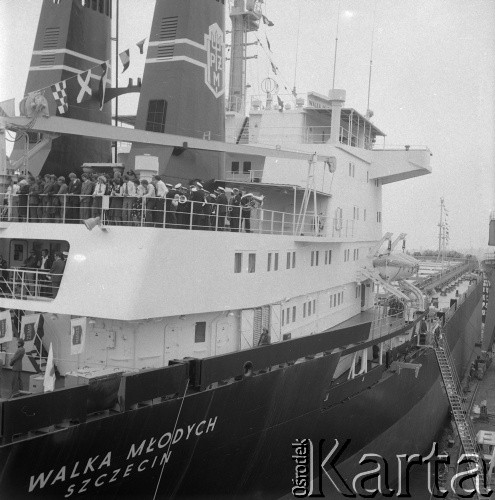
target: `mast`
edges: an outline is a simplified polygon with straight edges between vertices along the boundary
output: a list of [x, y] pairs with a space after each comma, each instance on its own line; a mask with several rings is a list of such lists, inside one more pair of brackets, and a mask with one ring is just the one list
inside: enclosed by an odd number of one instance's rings
[[[116, 2], [116, 10], [115, 8], [116, 16], [116, 21], [115, 44], [115, 87], [117, 90], [119, 86], [118, 77], [118, 71], [119, 49], [119, 0], [115, 0]], [[118, 127], [118, 92], [115, 98], [115, 126]], [[115, 163], [119, 162], [118, 161], [118, 144], [115, 140]]]
[[229, 84], [229, 89], [228, 110], [240, 113], [245, 115], [246, 95], [247, 39], [247, 33], [253, 31], [257, 31], [259, 27], [259, 21], [262, 17], [261, 10], [258, 0], [235, 0], [230, 12], [230, 16], [232, 23], [232, 39]]
[[339, 21], [340, 19], [340, 0], [339, 0], [338, 9], [337, 21], [336, 32], [335, 44], [334, 57], [333, 73], [332, 82], [332, 90], [335, 89], [335, 83], [336, 63], [337, 58], [338, 40]]

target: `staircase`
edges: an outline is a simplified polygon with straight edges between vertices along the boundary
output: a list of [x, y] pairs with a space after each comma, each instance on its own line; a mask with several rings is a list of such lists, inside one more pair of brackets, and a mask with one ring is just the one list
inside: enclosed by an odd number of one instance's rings
[[445, 334], [441, 329], [434, 347], [436, 356], [449, 401], [449, 402], [461, 443], [465, 454], [473, 455], [477, 455], [479, 488], [476, 488], [475, 498], [482, 498], [481, 494], [484, 490], [484, 465], [483, 460], [478, 452], [475, 433], [468, 416], [461, 397], [462, 391], [460, 382], [456, 372], [449, 348], [448, 343], [445, 339]]
[[236, 144], [248, 144], [249, 142], [249, 117], [245, 117], [244, 121], [236, 141]]

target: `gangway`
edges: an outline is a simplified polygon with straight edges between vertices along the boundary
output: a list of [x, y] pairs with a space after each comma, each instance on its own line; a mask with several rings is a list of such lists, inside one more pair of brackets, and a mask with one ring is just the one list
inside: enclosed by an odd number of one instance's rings
[[386, 291], [400, 299], [406, 301], [410, 301], [411, 299], [396, 287], [392, 285], [381, 277], [378, 272], [374, 269], [364, 267], [358, 270], [357, 282], [361, 282], [369, 279], [377, 284], [381, 285]]
[[435, 337], [434, 349], [440, 370], [459, 437], [465, 454], [471, 457], [476, 457], [477, 467], [477, 476], [475, 482], [475, 491], [474, 498], [483, 499], [484, 483], [485, 481], [483, 460], [478, 451], [476, 436], [461, 396], [462, 392], [461, 385], [454, 365], [449, 347], [445, 337], [445, 332], [438, 326], [432, 331], [440, 332]]

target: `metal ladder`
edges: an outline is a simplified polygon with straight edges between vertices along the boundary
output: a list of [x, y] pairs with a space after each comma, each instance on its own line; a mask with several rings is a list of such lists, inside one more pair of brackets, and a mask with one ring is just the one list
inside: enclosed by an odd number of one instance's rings
[[475, 433], [461, 397], [462, 392], [460, 381], [458, 377], [448, 344], [445, 338], [445, 332], [440, 329], [440, 333], [436, 339], [434, 349], [448, 398], [451, 409], [462, 446], [465, 454], [476, 455], [476, 459], [478, 467], [478, 477], [480, 488], [476, 488], [475, 498], [483, 498], [479, 495], [484, 491], [484, 463], [478, 451]]

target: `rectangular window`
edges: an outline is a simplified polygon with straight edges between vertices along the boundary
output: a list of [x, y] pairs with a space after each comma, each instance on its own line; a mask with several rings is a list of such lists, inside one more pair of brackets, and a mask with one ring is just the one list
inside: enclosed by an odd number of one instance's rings
[[311, 305], [311, 301], [309, 301], [308, 304], [308, 315], [309, 317], [312, 313], [311, 310], [312, 312]]
[[352, 165], [353, 164], [349, 163], [349, 176], [352, 176]]
[[295, 268], [296, 264], [296, 252], [294, 252], [296, 251], [292, 252], [292, 268]]
[[244, 161], [243, 164], [243, 173], [246, 174], [250, 173], [251, 169], [251, 161]]
[[292, 311], [292, 322], [295, 322], [296, 320], [296, 306], [293, 306]]
[[96, 11], [97, 9], [97, 0], [92, 0], [92, 9]]
[[278, 262], [279, 258], [278, 260], [279, 255], [278, 252], [274, 254], [274, 270], [277, 271], [278, 269]]
[[306, 316], [306, 303], [304, 303], [303, 306], [303, 318], [307, 317]]
[[105, 14], [108, 16], [110, 16], [110, 4], [112, 0], [105, 0]]
[[286, 310], [286, 323], [289, 324], [290, 320], [290, 308], [289, 306]]
[[196, 322], [195, 327], [195, 343], [201, 343], [206, 341], [206, 322]]
[[328, 251], [325, 251], [325, 265], [327, 265], [328, 259]]
[[290, 269], [291, 263], [291, 253], [289, 252], [287, 252], [286, 267], [286, 269]]
[[272, 253], [268, 253], [267, 266], [267, 271], [270, 272], [271, 268]]
[[319, 264], [319, 251], [316, 251], [315, 254], [316, 254], [315, 257], [315, 265], [318, 266]]
[[100, 13], [104, 13], [104, 0], [99, 0], [99, 11]]
[[331, 264], [332, 256], [332, 250], [329, 250], [329, 255], [328, 264]]
[[237, 273], [241, 273], [242, 267], [242, 253], [235, 253], [235, 257], [234, 272]]
[[316, 299], [313, 299], [313, 314], [317, 313], [316, 312]]
[[239, 162], [237, 161], [232, 161], [231, 166], [231, 172], [234, 173], [238, 173], [239, 171]]
[[369, 171], [367, 171], [367, 184], [369, 181]]
[[342, 304], [341, 303], [340, 293], [339, 292], [337, 299], [338, 297], [338, 305]]
[[311, 266], [314, 266], [314, 251], [311, 251]]
[[291, 333], [285, 333], [287, 334], [283, 334], [283, 341], [290, 340], [291, 338]]
[[248, 264], [248, 273], [253, 273], [255, 272], [256, 258], [256, 254], [254, 253], [249, 253]]
[[158, 132], [163, 133], [165, 129], [166, 114], [167, 108], [167, 101], [163, 100], [150, 100], [148, 107], [148, 112], [145, 130], [154, 132]]
[[359, 260], [359, 249], [357, 249], [356, 254], [356, 260]]
[[282, 314], [281, 323], [283, 327], [285, 323], [285, 311], [286, 310], [282, 309]]

